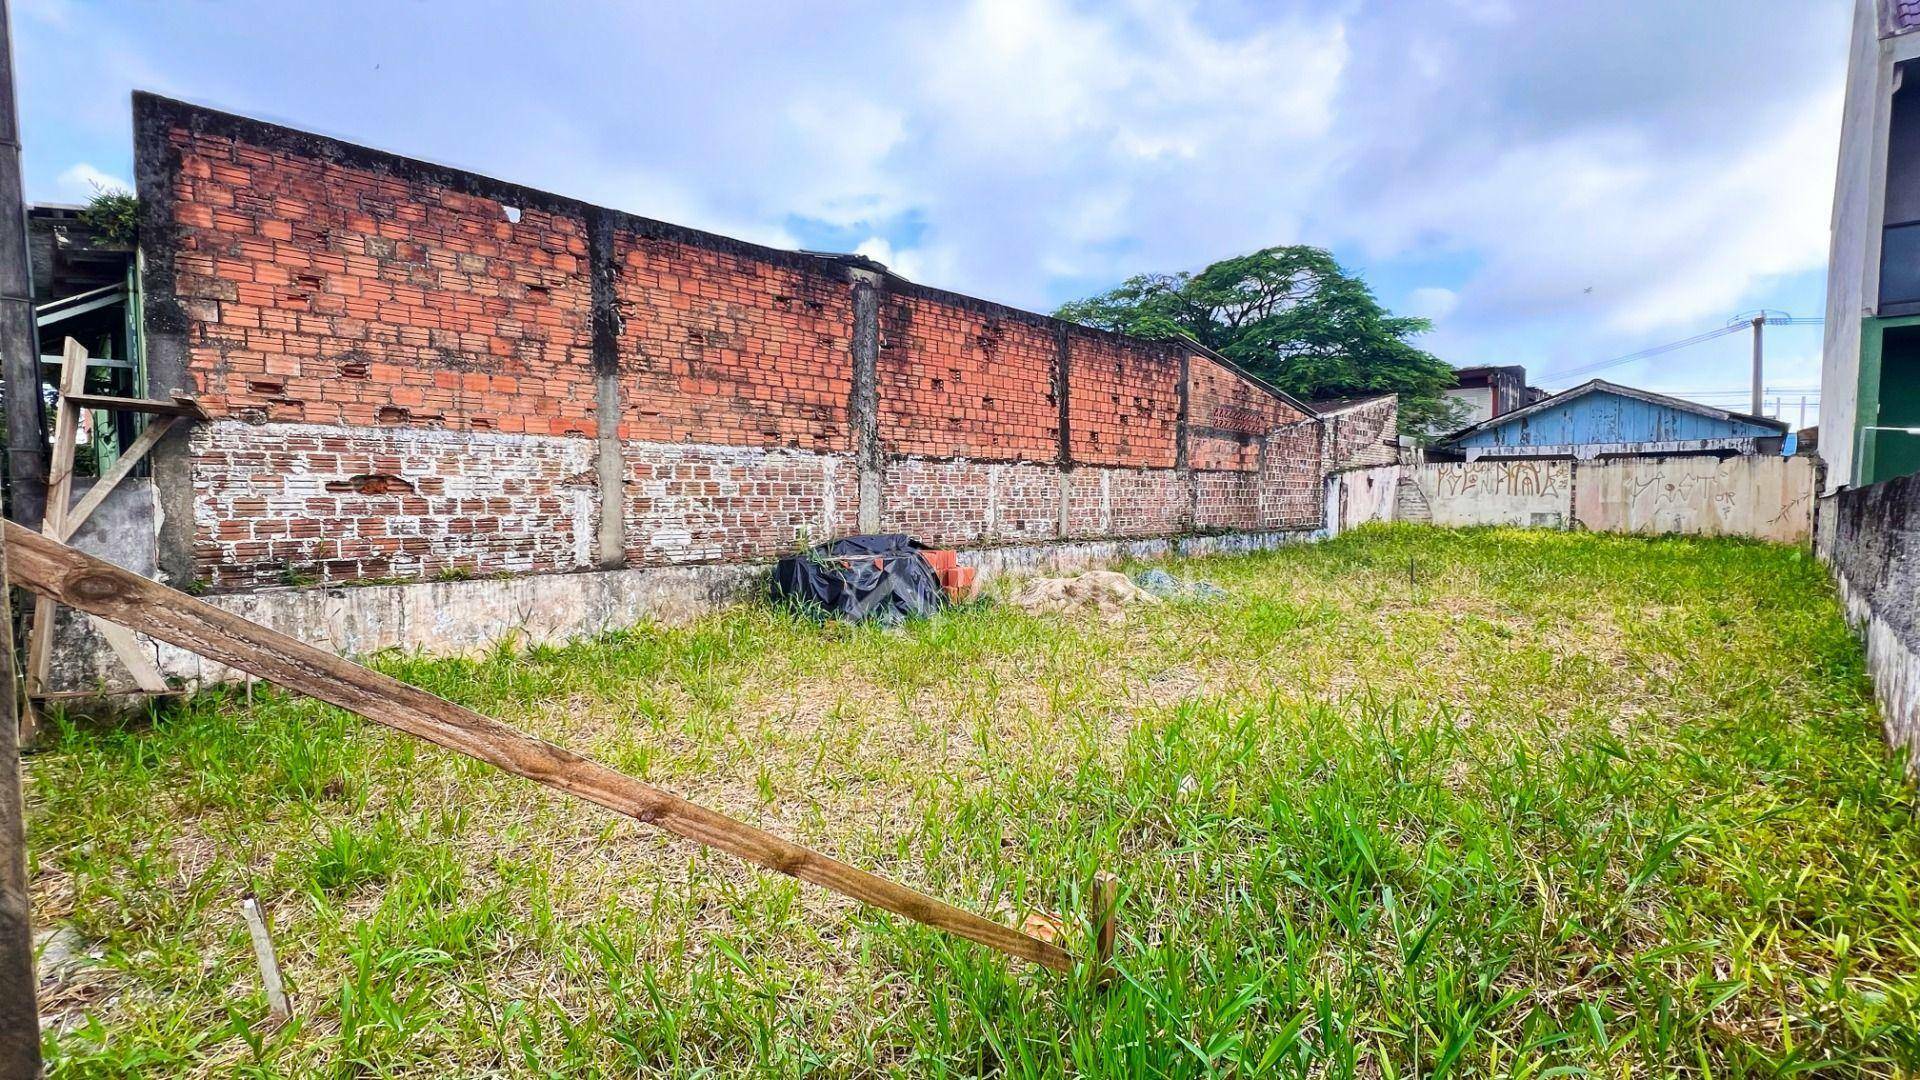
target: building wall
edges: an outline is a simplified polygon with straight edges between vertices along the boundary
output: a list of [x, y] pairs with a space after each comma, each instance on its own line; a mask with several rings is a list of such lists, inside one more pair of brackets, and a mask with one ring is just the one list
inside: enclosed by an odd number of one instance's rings
[[1467, 453], [1477, 448], [1508, 447], [1564, 447], [1597, 444], [1610, 446], [1746, 438], [1778, 438], [1782, 432], [1776, 428], [1734, 419], [1720, 419], [1600, 389], [1559, 404], [1546, 406], [1539, 412], [1507, 420], [1448, 445]]
[[613, 212], [542, 192], [144, 95], [135, 100], [153, 392], [196, 392], [215, 420], [155, 451], [163, 571], [225, 591], [296, 581], [341, 582], [473, 573], [543, 573], [763, 559], [868, 525], [951, 545], [1166, 536], [1197, 530], [1318, 528], [1325, 425], [1281, 395], [1184, 346], [1135, 340], [903, 281], [863, 261], [779, 251]]
[[1920, 56], [1920, 33], [1882, 38], [1875, 0], [1856, 0], [1831, 221], [1829, 270], [1822, 362], [1819, 454], [1825, 463], [1828, 491], [1853, 482], [1858, 425], [1875, 423], [1874, 401], [1861, 399], [1861, 358], [1863, 322], [1877, 317], [1881, 229], [1888, 219], [1882, 197], [1887, 177], [1887, 145], [1894, 66]]

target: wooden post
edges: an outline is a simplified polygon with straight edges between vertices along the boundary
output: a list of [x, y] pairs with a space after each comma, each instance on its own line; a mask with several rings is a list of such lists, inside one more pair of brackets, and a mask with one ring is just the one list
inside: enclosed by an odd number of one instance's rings
[[[44, 493], [45, 463], [40, 392], [41, 377], [21, 180], [19, 124], [14, 89], [11, 35], [7, 1], [0, 0], [0, 365], [6, 381], [6, 439], [13, 514], [37, 525]], [[0, 1079], [39, 1077], [41, 1064], [20, 768], [20, 730], [11, 598], [6, 570], [6, 544], [0, 539]]]
[[1103, 983], [1114, 977], [1112, 962], [1117, 930], [1117, 910], [1119, 895], [1118, 878], [1110, 872], [1100, 871], [1095, 874], [1092, 891], [1094, 964], [1096, 980]]
[[[88, 353], [71, 336], [65, 340], [42, 532], [61, 542], [68, 541], [179, 418], [204, 419], [206, 415], [194, 399], [177, 395], [171, 403], [92, 396], [84, 394]], [[69, 508], [75, 456], [74, 439], [82, 406], [123, 408], [157, 415], [155, 419], [78, 504]], [[28, 638], [28, 700], [20, 737], [23, 744], [31, 744], [38, 726], [32, 698], [47, 696], [54, 633], [55, 603], [47, 597], [37, 597]], [[170, 688], [157, 666], [129, 632], [123, 628], [95, 619], [93, 624], [124, 665], [141, 691], [154, 694], [167, 693]]]
[[1071, 971], [1075, 959], [1060, 947], [956, 907], [671, 794], [427, 692], [270, 629], [8, 522], [4, 530], [16, 577], [23, 586], [59, 602], [343, 708], [387, 726], [768, 868], [826, 888], [1057, 971]]
[[[0, 538], [0, 1078], [36, 1078], [40, 1072], [39, 1031], [24, 826], [23, 796], [20, 769], [20, 730], [10, 587], [7, 574], [5, 540]], [[8, 521], [8, 529], [19, 528]]]
[[291, 1007], [283, 985], [275, 951], [264, 918], [254, 897], [248, 896], [242, 899], [242, 913], [247, 925], [268, 1000], [270, 1013], [277, 1022], [284, 1022], [291, 1017]]

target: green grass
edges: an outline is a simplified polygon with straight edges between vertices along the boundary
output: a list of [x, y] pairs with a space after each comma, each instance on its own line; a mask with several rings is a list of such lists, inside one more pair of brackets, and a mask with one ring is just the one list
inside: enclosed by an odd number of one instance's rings
[[[37, 922], [72, 926], [104, 956], [43, 1008], [60, 1019], [46, 1041], [55, 1069], [69, 1075], [976, 1075], [1257, 1076], [1881, 1074], [1920, 1066], [1920, 835], [1913, 792], [1881, 743], [1862, 662], [1822, 570], [1801, 551], [1741, 542], [1373, 527], [1322, 545], [1176, 565], [1229, 588], [1228, 601], [1149, 608], [1117, 626], [985, 606], [887, 633], [741, 607], [693, 625], [459, 662], [383, 657], [387, 671], [763, 826], [1008, 922], [1036, 907], [1078, 918], [1091, 874], [1112, 868], [1123, 882], [1120, 982], [1106, 989], [1050, 974], [685, 843], [302, 699], [206, 695], [176, 714], [114, 729], [63, 726], [29, 770]], [[272, 1031], [237, 906], [250, 890], [269, 912], [298, 1015]]]

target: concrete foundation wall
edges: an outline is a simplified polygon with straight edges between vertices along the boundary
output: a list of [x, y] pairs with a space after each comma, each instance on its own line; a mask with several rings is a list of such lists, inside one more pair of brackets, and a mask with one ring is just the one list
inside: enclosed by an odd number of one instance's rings
[[[209, 597], [209, 603], [338, 654], [362, 656], [390, 649], [443, 655], [480, 654], [503, 642], [560, 643], [647, 623], [679, 624], [760, 594], [766, 585], [766, 563], [624, 569], [573, 574], [342, 588], [278, 589]], [[1075, 571], [1135, 559], [1154, 559], [1265, 550], [1317, 538], [1318, 530], [1284, 530], [1204, 536], [1013, 545], [963, 551], [960, 562], [978, 568], [983, 582], [1005, 574]], [[239, 680], [241, 674], [180, 649], [156, 644], [161, 671], [192, 687]], [[116, 690], [128, 686], [119, 672], [101, 671], [90, 685]]]
[[1920, 752], [1920, 476], [1908, 476], [1864, 487], [1843, 490], [1822, 500], [1818, 553], [1835, 573], [1848, 618], [1864, 639], [1868, 671], [1873, 679], [1889, 743]]

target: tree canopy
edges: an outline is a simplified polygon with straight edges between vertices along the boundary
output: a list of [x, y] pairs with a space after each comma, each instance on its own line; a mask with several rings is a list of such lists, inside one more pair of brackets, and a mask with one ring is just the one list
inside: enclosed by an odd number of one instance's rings
[[1343, 268], [1325, 249], [1298, 245], [1269, 248], [1217, 262], [1196, 273], [1137, 275], [1109, 292], [1063, 305], [1056, 315], [1071, 322], [1157, 340], [1187, 335], [1276, 386], [1304, 399], [1398, 392], [1402, 431], [1416, 436], [1454, 426], [1462, 409], [1442, 392], [1456, 384], [1453, 368], [1412, 341], [1432, 328], [1425, 318], [1393, 315], [1380, 304], [1364, 281]]

